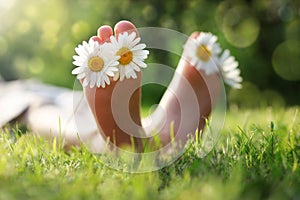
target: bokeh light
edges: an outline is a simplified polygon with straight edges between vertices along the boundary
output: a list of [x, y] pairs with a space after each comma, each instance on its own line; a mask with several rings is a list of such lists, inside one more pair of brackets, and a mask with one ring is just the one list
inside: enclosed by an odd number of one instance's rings
[[274, 69], [277, 74], [281, 77], [287, 80], [293, 81], [300, 80], [300, 40], [288, 40], [278, 45], [273, 54], [272, 60]]
[[245, 6], [240, 5], [231, 7], [227, 2], [219, 4], [217, 18], [219, 25], [222, 29], [227, 40], [233, 45], [240, 48], [244, 48], [249, 46], [253, 44], [257, 40], [259, 33], [260, 29], [260, 25], [258, 21], [255, 16], [251, 13], [251, 9]]
[[83, 21], [79, 21], [75, 23], [74, 23], [72, 27], [72, 32], [73, 36], [77, 39], [83, 38], [87, 36], [91, 30], [90, 26], [87, 22]]
[[[285, 30], [285, 37], [287, 40], [290, 39], [294, 39], [296, 40], [300, 38], [300, 18], [295, 20], [294, 20], [288, 23]], [[298, 11], [300, 12], [300, 10]], [[300, 13], [298, 14], [300, 15]]]
[[29, 72], [35, 75], [40, 74], [44, 69], [45, 64], [44, 63], [43, 59], [39, 57], [35, 57], [31, 58], [28, 62]]
[[150, 5], [146, 5], [142, 11], [143, 16], [146, 21], [152, 21], [156, 19], [157, 15], [157, 13], [156, 8], [149, 4]]
[[31, 28], [31, 23], [27, 20], [20, 20], [16, 26], [16, 31], [20, 34], [24, 34], [29, 32]]

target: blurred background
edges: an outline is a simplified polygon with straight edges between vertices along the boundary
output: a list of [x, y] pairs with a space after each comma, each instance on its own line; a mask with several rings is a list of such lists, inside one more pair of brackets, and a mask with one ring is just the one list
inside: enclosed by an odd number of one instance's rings
[[[172, 29], [188, 35], [196, 30], [203, 31], [208, 31], [218, 36], [221, 46], [230, 50], [239, 62], [244, 82], [242, 90], [232, 90], [227, 87], [228, 103], [242, 107], [288, 106], [300, 104], [300, 0], [234, 0], [230, 1], [204, 0], [151, 0], [147, 1], [131, 0], [31, 0], [0, 0], [0, 73], [4, 80], [35, 78], [54, 85], [72, 88], [74, 83], [75, 77], [71, 74], [74, 49], [78, 44], [96, 34], [96, 30], [100, 25], [107, 24], [112, 26], [121, 19], [131, 20], [138, 27], [163, 27]], [[157, 62], [176, 67], [179, 57], [166, 52], [151, 49], [151, 55], [147, 62]], [[165, 89], [159, 86], [148, 85], [143, 88], [143, 105], [157, 103]]]

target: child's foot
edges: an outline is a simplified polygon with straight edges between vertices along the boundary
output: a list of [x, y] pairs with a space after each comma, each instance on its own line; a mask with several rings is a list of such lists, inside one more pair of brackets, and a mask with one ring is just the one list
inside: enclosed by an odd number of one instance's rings
[[[190, 37], [185, 46], [183, 55], [179, 63], [174, 76], [167, 90], [161, 100], [158, 109], [150, 116], [152, 120], [145, 120], [145, 122], [152, 122], [147, 124], [143, 123], [147, 135], [158, 133], [161, 142], [164, 146], [171, 142], [173, 136], [175, 136], [175, 141], [180, 144], [184, 145], [187, 139], [188, 134], [194, 134], [197, 129], [200, 131], [204, 128], [205, 123], [220, 95], [221, 83], [221, 73], [225, 80], [230, 82], [233, 87], [240, 87], [241, 78], [239, 76], [240, 71], [236, 68], [238, 63], [227, 54], [220, 57], [219, 59], [218, 55], [221, 50], [216, 42], [216, 38], [210, 34], [202, 33], [201, 38], [199, 32], [195, 32]], [[231, 72], [233, 72], [237, 75], [232, 77]], [[226, 66], [224, 69], [225, 63], [226, 59]]]
[[[98, 29], [98, 36], [94, 36], [89, 43], [92, 47], [98, 43], [102, 45], [102, 55], [96, 55], [92, 53], [87, 62], [85, 69], [92, 73], [91, 78], [87, 77], [88, 72], [83, 72], [76, 68], [73, 72], [82, 82], [86, 99], [95, 118], [100, 132], [103, 136], [118, 147], [125, 146], [135, 147], [135, 150], [142, 151], [142, 136], [145, 132], [141, 126], [140, 113], [141, 91], [141, 75], [140, 68], [146, 67], [143, 61], [148, 56], [148, 51], [144, 50], [145, 44], [138, 44], [140, 40], [136, 29], [134, 25], [127, 21], [121, 21], [115, 25], [115, 36], [113, 36], [113, 29], [109, 26], [103, 26]], [[82, 63], [78, 55], [75, 59], [74, 64], [81, 67]], [[81, 50], [77, 49], [77, 53], [82, 54]], [[103, 76], [103, 78], [98, 78], [95, 76]]]

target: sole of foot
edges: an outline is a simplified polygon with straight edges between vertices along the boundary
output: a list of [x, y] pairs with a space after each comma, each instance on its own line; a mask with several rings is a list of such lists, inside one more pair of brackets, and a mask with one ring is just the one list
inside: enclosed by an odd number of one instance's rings
[[[173, 140], [182, 145], [186, 143], [189, 134], [194, 134], [197, 129], [200, 131], [204, 128], [206, 120], [209, 116], [220, 94], [221, 86], [221, 79], [218, 73], [215, 73], [211, 75], [206, 75], [204, 71], [200, 70], [199, 71], [193, 66], [189, 62], [185, 57], [185, 53], [183, 51], [183, 55], [180, 60], [173, 78], [160, 102], [157, 110], [153, 112], [154, 113], [142, 122], [150, 122], [148, 123], [143, 123], [145, 131], [148, 136], [152, 135], [156, 133], [160, 139], [161, 144], [164, 146], [170, 144]], [[194, 32], [189, 39], [195, 38], [201, 33], [197, 32]]]
[[[144, 132], [141, 123], [140, 111], [141, 99], [141, 72], [137, 72], [137, 79], [127, 79], [114, 81], [113, 78], [109, 78], [111, 83], [104, 88], [96, 88], [98, 87], [91, 88], [87, 86], [83, 89], [89, 106], [96, 120], [99, 131], [105, 139], [109, 141], [113, 148], [116, 146], [122, 148], [134, 147], [134, 151], [140, 152], [143, 148], [141, 136]], [[110, 37], [113, 35], [113, 31], [111, 27], [106, 25], [100, 27], [98, 30], [98, 35], [93, 37], [93, 39], [101, 44], [110, 41]], [[119, 21], [114, 28], [114, 33], [117, 38], [119, 34], [126, 32], [130, 33], [135, 31], [138, 37], [138, 32], [135, 26], [131, 22], [125, 21]]]

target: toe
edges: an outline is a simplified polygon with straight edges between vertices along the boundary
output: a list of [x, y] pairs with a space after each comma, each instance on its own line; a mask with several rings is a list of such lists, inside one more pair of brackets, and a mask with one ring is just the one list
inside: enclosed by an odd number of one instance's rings
[[110, 35], [111, 37], [113, 35], [113, 31], [111, 27], [107, 25], [104, 25], [100, 27], [97, 32], [98, 32], [98, 36], [100, 39], [100, 40], [102, 43], [105, 42], [109, 41]]
[[115, 32], [116, 36], [117, 35], [124, 32], [128, 32], [129, 34], [133, 32], [137, 32], [136, 33], [138, 37], [139, 34], [136, 28], [131, 22], [123, 20], [123, 21], [118, 22], [115, 26], [114, 28]]
[[97, 36], [93, 36], [92, 39], [95, 41], [99, 42], [101, 44], [105, 42], [108, 42], [111, 35], [113, 35], [113, 31], [111, 27], [107, 25], [104, 25], [100, 27], [97, 32], [98, 33]]
[[193, 32], [190, 36], [189, 38], [193, 38], [193, 39], [197, 38], [200, 34], [200, 32]]

